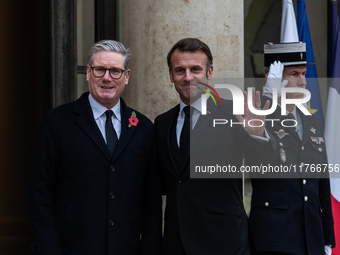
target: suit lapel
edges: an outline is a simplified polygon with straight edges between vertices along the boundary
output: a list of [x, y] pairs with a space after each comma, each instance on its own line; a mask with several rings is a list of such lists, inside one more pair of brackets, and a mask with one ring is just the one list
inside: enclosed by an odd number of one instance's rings
[[[288, 132], [294, 137], [299, 140], [300, 140], [300, 138], [298, 134], [297, 129], [294, 127], [287, 127]], [[286, 118], [287, 120], [287, 117]]]
[[214, 104], [211, 98], [209, 98], [207, 102], [207, 108], [210, 109], [210, 110], [207, 115], [201, 115], [198, 120], [194, 128], [191, 133], [190, 138], [190, 154], [191, 156], [193, 152], [196, 145], [200, 139], [204, 134], [205, 131], [209, 126], [212, 122], [216, 113], [217, 108]]
[[81, 128], [94, 143], [98, 148], [105, 156], [108, 160], [111, 160], [105, 141], [93, 117], [92, 109], [88, 100], [88, 94], [90, 93], [84, 93], [79, 99], [75, 101], [74, 110], [74, 112], [78, 115], [75, 119], [76, 124]]
[[174, 128], [175, 129], [174, 132], [176, 136], [176, 127], [178, 115], [180, 108], [180, 107], [178, 104], [177, 106], [173, 108], [168, 119], [170, 121], [167, 123], [165, 123], [166, 128], [165, 132], [166, 132], [165, 136], [167, 140], [166, 141], [166, 146], [170, 160], [171, 164], [172, 164], [171, 169], [175, 169], [177, 170], [172, 173], [175, 174], [177, 176], [179, 176], [182, 171], [182, 169], [178, 169], [174, 155], [175, 152], [171, 150], [171, 139], [173, 138], [171, 132], [172, 128]]
[[300, 116], [302, 120], [303, 130], [302, 144], [304, 145], [309, 139], [310, 137], [310, 130], [312, 127], [312, 116], [307, 116], [303, 114], [303, 113], [299, 111]]
[[[133, 112], [131, 108], [127, 107], [126, 103], [125, 102], [122, 98], [120, 98], [121, 104], [121, 134], [116, 148], [115, 151], [113, 159], [114, 160], [120, 155], [129, 142], [133, 134], [136, 130], [138, 127], [138, 123], [137, 126], [130, 126], [129, 128], [130, 121], [129, 123], [129, 119], [131, 116], [132, 112]], [[138, 114], [136, 115], [137, 119], [138, 119]]]
[[[171, 112], [169, 114], [168, 122], [163, 124], [166, 126], [165, 134], [167, 140], [166, 145], [171, 164], [172, 164], [171, 169], [174, 169], [173, 174], [178, 177], [183, 176], [184, 173], [187, 165], [189, 163], [191, 148], [193, 148], [192, 146], [192, 142], [191, 138], [193, 137], [193, 133], [197, 128], [200, 130], [202, 129], [198, 127], [201, 125], [197, 123], [194, 129], [190, 134], [190, 144], [187, 148], [183, 155], [182, 155], [180, 164], [177, 164], [175, 158], [174, 153], [175, 153], [171, 148], [171, 140], [169, 139], [173, 139], [171, 132], [172, 128], [175, 128], [174, 132], [176, 135], [176, 125], [180, 107], [178, 104], [177, 106], [173, 108]], [[205, 127], [202, 130], [204, 131]]]

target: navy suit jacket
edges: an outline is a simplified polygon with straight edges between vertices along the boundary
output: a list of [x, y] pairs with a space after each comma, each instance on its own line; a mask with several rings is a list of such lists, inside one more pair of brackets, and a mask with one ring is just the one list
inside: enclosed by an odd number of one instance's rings
[[127, 106], [121, 98], [121, 135], [114, 156], [110, 156], [106, 144], [94, 119], [88, 99], [88, 93], [84, 93], [79, 99], [74, 102], [58, 107], [49, 112], [43, 119], [38, 134], [33, 156], [30, 189], [30, 210], [32, 229], [33, 250], [39, 254], [61, 254], [65, 255], [72, 254], [92, 255], [123, 254], [133, 255], [142, 254], [159, 254], [161, 233], [161, 199], [159, 175], [154, 166], [155, 159], [154, 144], [154, 131], [152, 122], [136, 110], [138, 125], [129, 127], [129, 119], [133, 110]]
[[[252, 152], [250, 155], [253, 160], [261, 159], [261, 155], [273, 155], [271, 143], [257, 142], [248, 135], [239, 124], [232, 128], [228, 125], [220, 125], [213, 129], [212, 124], [212, 119], [233, 119], [231, 101], [223, 101], [223, 106], [216, 107], [211, 100], [207, 100], [208, 114], [200, 117], [191, 134], [191, 142], [190, 151], [184, 154], [181, 164], [175, 164], [174, 153], [171, 149], [171, 129], [175, 128], [179, 110], [179, 105], [157, 117], [155, 121], [156, 137], [158, 153], [158, 160], [162, 171], [163, 185], [163, 192], [167, 196], [165, 214], [165, 223], [163, 241], [163, 254], [170, 255], [180, 254], [183, 250], [182, 244], [187, 255], [245, 255], [249, 254], [247, 217], [243, 206], [241, 174], [237, 174], [239, 178], [233, 178], [227, 173], [224, 178], [214, 179], [200, 178], [196, 179], [190, 178], [190, 169], [194, 164], [201, 165], [219, 164], [221, 166], [230, 164], [239, 168], [241, 166], [243, 157], [246, 152]], [[197, 151], [195, 148], [202, 149]]]
[[[252, 179], [253, 191], [250, 218], [251, 230], [255, 244], [257, 250], [284, 252], [291, 254], [306, 254], [313, 255], [324, 254], [324, 245], [335, 245], [328, 173], [311, 172], [311, 164], [327, 164], [327, 157], [324, 142], [316, 143], [313, 137], [323, 138], [323, 130], [321, 122], [316, 116], [306, 116], [300, 112], [303, 125], [303, 136], [302, 141], [293, 127], [282, 127], [281, 121], [289, 118], [280, 114], [281, 109], [279, 106], [274, 113], [267, 118], [278, 119], [272, 128], [271, 123], [266, 126], [267, 130], [277, 142], [279, 148], [273, 165], [296, 166], [297, 173], [291, 174], [286, 173], [281, 176], [286, 178], [260, 179], [256, 178]], [[283, 130], [285, 135], [279, 139], [278, 130]], [[283, 125], [291, 125], [287, 123]]]

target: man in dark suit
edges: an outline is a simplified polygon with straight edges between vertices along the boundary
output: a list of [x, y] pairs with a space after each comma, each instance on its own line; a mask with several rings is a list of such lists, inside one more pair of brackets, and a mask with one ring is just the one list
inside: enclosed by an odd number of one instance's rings
[[118, 41], [105, 40], [94, 44], [90, 51], [90, 59], [87, 68], [87, 79], [90, 93], [84, 93], [77, 101], [54, 108], [44, 116], [38, 134], [33, 157], [30, 188], [30, 211], [32, 227], [32, 247], [34, 254], [63, 255], [73, 254], [94, 255], [122, 254], [126, 255], [153, 254], [160, 254], [161, 226], [161, 202], [160, 179], [155, 167], [154, 132], [152, 122], [142, 114], [128, 107], [120, 96], [129, 80], [130, 70], [128, 66], [131, 51]]
[[[216, 164], [223, 166], [233, 165], [239, 170], [245, 152], [252, 151], [252, 160], [259, 159], [265, 154], [270, 156], [272, 152], [271, 142], [252, 139], [241, 125], [219, 125], [215, 129], [212, 125], [214, 119], [225, 119], [243, 122], [243, 117], [238, 116], [238, 120], [232, 115], [232, 103], [224, 99], [223, 106], [215, 106], [211, 98], [207, 102], [208, 115], [201, 115], [201, 89], [197, 88], [197, 81], [207, 84], [213, 73], [212, 55], [208, 46], [197, 38], [185, 38], [176, 43], [167, 55], [170, 79], [179, 94], [180, 104], [156, 118], [155, 123], [158, 160], [162, 172], [163, 184], [163, 194], [167, 196], [164, 222], [163, 255], [230, 255], [234, 254], [245, 255], [249, 254], [247, 217], [244, 210], [242, 192], [242, 181], [240, 171], [235, 175], [225, 175], [224, 179], [190, 178], [190, 170], [193, 166]], [[252, 128], [245, 126], [247, 131], [260, 137], [265, 136], [264, 127]], [[244, 119], [248, 120], [254, 117], [246, 108]], [[258, 93], [254, 104], [260, 106], [260, 100]], [[190, 138], [190, 147], [188, 142], [185, 138]], [[190, 121], [192, 131], [190, 135]], [[269, 108], [267, 103], [264, 109]]]
[[[267, 118], [278, 120], [265, 127], [277, 141], [279, 148], [273, 166], [292, 166], [297, 172], [281, 173], [279, 178], [270, 178], [266, 179], [252, 178], [253, 191], [250, 218], [250, 227], [258, 254], [263, 255], [271, 254], [310, 255], [331, 254], [331, 246], [335, 246], [328, 172], [322, 173], [327, 164], [327, 158], [321, 121], [314, 115], [308, 116], [292, 104], [287, 104], [287, 115], [282, 115], [280, 106]], [[273, 86], [277, 88], [280, 96], [282, 87], [293, 88], [306, 88], [306, 48], [304, 43], [291, 43], [289, 44], [265, 44], [265, 59], [266, 67], [270, 67], [264, 92], [271, 96]], [[298, 100], [304, 97], [303, 93], [286, 93], [286, 98]], [[281, 106], [282, 101], [280, 97], [278, 101]], [[321, 174], [316, 168], [322, 168]], [[286, 119], [293, 119], [290, 123]]]

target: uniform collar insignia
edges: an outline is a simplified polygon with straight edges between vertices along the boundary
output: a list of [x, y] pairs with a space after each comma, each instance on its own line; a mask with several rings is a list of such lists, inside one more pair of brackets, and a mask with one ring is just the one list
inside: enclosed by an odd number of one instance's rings
[[314, 127], [311, 127], [310, 131], [314, 134], [315, 134], [316, 130]]

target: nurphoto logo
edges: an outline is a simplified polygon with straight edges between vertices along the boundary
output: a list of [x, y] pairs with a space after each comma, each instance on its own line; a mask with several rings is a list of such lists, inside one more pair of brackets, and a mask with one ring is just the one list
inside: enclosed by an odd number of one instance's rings
[[[311, 98], [311, 94], [309, 90], [302, 88], [285, 87], [281, 89], [281, 114], [286, 116], [286, 104], [294, 104], [300, 111], [306, 115], [312, 115], [308, 110], [303, 104], [308, 102]], [[238, 87], [234, 85], [228, 84], [215, 84], [214, 88], [204, 83], [200, 83], [213, 91], [219, 99], [222, 106], [222, 103], [219, 95], [215, 89], [227, 89], [231, 92], [233, 100], [233, 115], [244, 115], [244, 95], [242, 90]], [[267, 110], [259, 110], [254, 108], [252, 101], [252, 89], [250, 86], [248, 89], [248, 98], [247, 98], [249, 110], [253, 113], [257, 115], [270, 115], [276, 110], [278, 103], [277, 88], [273, 88], [272, 99], [273, 99], [271, 108]], [[202, 100], [201, 110], [202, 115], [207, 115], [207, 105], [206, 94], [201, 94]], [[306, 96], [300, 99], [287, 99], [286, 96], [287, 93], [302, 93]], [[199, 87], [198, 88], [208, 92], [207, 90]], [[213, 94], [207, 93], [211, 96]], [[214, 100], [215, 104], [216, 105], [215, 98]]]
[[[201, 82], [197, 82], [197, 88], [207, 93], [201, 94], [201, 114], [204, 115], [208, 114], [207, 107], [207, 94], [211, 97], [214, 102], [215, 106], [217, 106], [217, 102], [214, 96], [215, 95], [219, 101], [221, 106], [223, 105], [221, 98], [216, 89], [226, 89], [232, 94], [233, 110], [233, 115], [244, 115], [244, 93], [238, 86], [230, 84], [215, 84], [213, 87], [207, 84]], [[311, 94], [309, 90], [303, 88], [289, 87], [285, 87], [281, 89], [281, 115], [287, 115], [286, 106], [289, 105], [294, 105], [305, 115], [311, 115], [306, 106], [311, 98]], [[268, 110], [256, 109], [253, 105], [253, 100], [252, 89], [250, 86], [247, 90], [247, 101], [249, 110], [254, 114], [259, 116], [262, 115], [270, 115], [277, 109], [278, 103], [278, 97], [277, 88], [273, 88], [272, 97], [272, 105]], [[265, 122], [259, 119], [252, 119], [247, 122], [248, 126], [255, 127], [260, 127], [269, 122], [273, 128], [274, 122], [279, 121], [281, 122], [281, 126], [286, 127], [296, 127], [298, 123], [295, 119], [286, 119], [282, 120], [276, 119], [266, 119]], [[220, 125], [230, 124], [230, 126], [237, 125], [246, 125], [245, 120], [242, 122], [235, 122], [234, 120], [220, 119], [213, 119], [213, 127]], [[287, 93], [300, 93], [304, 94], [304, 98], [297, 98], [291, 99], [287, 98]], [[203, 86], [207, 88], [202, 88]]]

